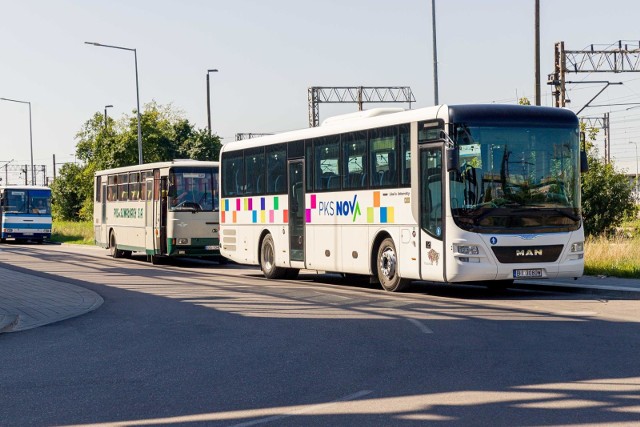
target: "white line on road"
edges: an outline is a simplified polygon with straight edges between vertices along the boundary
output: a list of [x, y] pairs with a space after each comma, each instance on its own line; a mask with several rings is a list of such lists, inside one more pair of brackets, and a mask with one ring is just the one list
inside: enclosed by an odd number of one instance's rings
[[432, 330], [418, 320], [417, 319], [409, 318], [407, 320], [414, 324], [414, 325], [424, 333], [427, 334], [432, 334], [433, 332]]
[[362, 390], [360, 391], [333, 401], [322, 404], [310, 405], [298, 410], [278, 415], [268, 417], [233, 425], [230, 427], [246, 427], [275, 421], [300, 414], [311, 412], [318, 409], [323, 408], [342, 402], [354, 400], [369, 394], [373, 392], [369, 390]]

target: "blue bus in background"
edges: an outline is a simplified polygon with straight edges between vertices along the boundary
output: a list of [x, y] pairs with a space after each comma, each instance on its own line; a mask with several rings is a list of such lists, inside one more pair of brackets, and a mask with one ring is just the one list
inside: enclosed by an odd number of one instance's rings
[[14, 239], [18, 241], [34, 241], [39, 243], [50, 240], [52, 228], [51, 201], [51, 191], [49, 187], [31, 186], [0, 186], [0, 242], [4, 242], [8, 239]]

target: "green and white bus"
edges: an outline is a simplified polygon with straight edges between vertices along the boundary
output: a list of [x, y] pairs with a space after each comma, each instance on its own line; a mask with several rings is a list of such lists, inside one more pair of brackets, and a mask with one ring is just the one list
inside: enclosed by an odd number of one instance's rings
[[510, 105], [444, 105], [414, 110], [380, 109], [350, 114], [326, 120], [320, 127], [227, 143], [221, 149], [221, 254], [240, 263], [260, 265], [266, 278], [295, 277], [300, 269], [367, 275], [377, 279], [385, 290], [397, 291], [412, 279], [447, 283], [484, 282], [491, 286], [506, 286], [518, 279], [551, 279], [583, 275], [583, 224], [581, 216], [580, 171], [586, 157], [580, 147], [579, 126], [577, 116], [567, 109]]
[[130, 256], [132, 252], [143, 252], [154, 264], [163, 257], [219, 257], [219, 208], [218, 185], [218, 162], [211, 162], [188, 160], [175, 160], [170, 162], [153, 163], [117, 168], [96, 172], [94, 182], [94, 228], [96, 245], [110, 249], [110, 255], [115, 258]]

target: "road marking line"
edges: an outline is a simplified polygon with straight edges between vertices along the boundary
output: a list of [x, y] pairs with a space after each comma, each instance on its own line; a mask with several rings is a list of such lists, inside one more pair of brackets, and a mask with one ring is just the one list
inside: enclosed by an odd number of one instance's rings
[[432, 330], [418, 320], [417, 319], [409, 318], [407, 320], [414, 324], [414, 325], [424, 333], [427, 334], [432, 334], [433, 332]]
[[230, 427], [246, 427], [270, 422], [313, 411], [318, 409], [327, 407], [337, 403], [354, 400], [369, 394], [373, 392], [370, 390], [363, 390], [333, 401], [322, 404], [313, 405], [307, 406], [299, 410], [293, 411], [279, 415], [276, 415], [268, 417], [233, 425]]

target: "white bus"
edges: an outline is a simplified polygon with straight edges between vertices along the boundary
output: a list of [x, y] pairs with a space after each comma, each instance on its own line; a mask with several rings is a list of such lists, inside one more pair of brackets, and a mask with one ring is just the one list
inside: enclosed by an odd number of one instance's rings
[[580, 173], [587, 160], [580, 146], [578, 118], [570, 111], [558, 108], [506, 105], [445, 105], [407, 111], [377, 109], [328, 119], [319, 127], [225, 144], [221, 151], [221, 255], [241, 263], [260, 265], [266, 278], [295, 278], [300, 269], [367, 275], [377, 279], [386, 291], [400, 290], [410, 279], [451, 283], [484, 281], [488, 286], [507, 287], [514, 279], [578, 277], [583, 273], [583, 228], [581, 216]]
[[50, 240], [52, 229], [51, 200], [51, 191], [49, 187], [33, 186], [0, 186], [0, 241], [4, 242], [7, 238], [19, 241], [31, 240], [39, 243]]
[[152, 163], [118, 168], [96, 172], [94, 180], [94, 229], [96, 245], [110, 249], [110, 255], [115, 258], [130, 256], [132, 252], [144, 252], [152, 263], [156, 263], [163, 257], [177, 256], [182, 257], [219, 257], [219, 232], [218, 162], [208, 162], [189, 160], [176, 160], [169, 162]]

